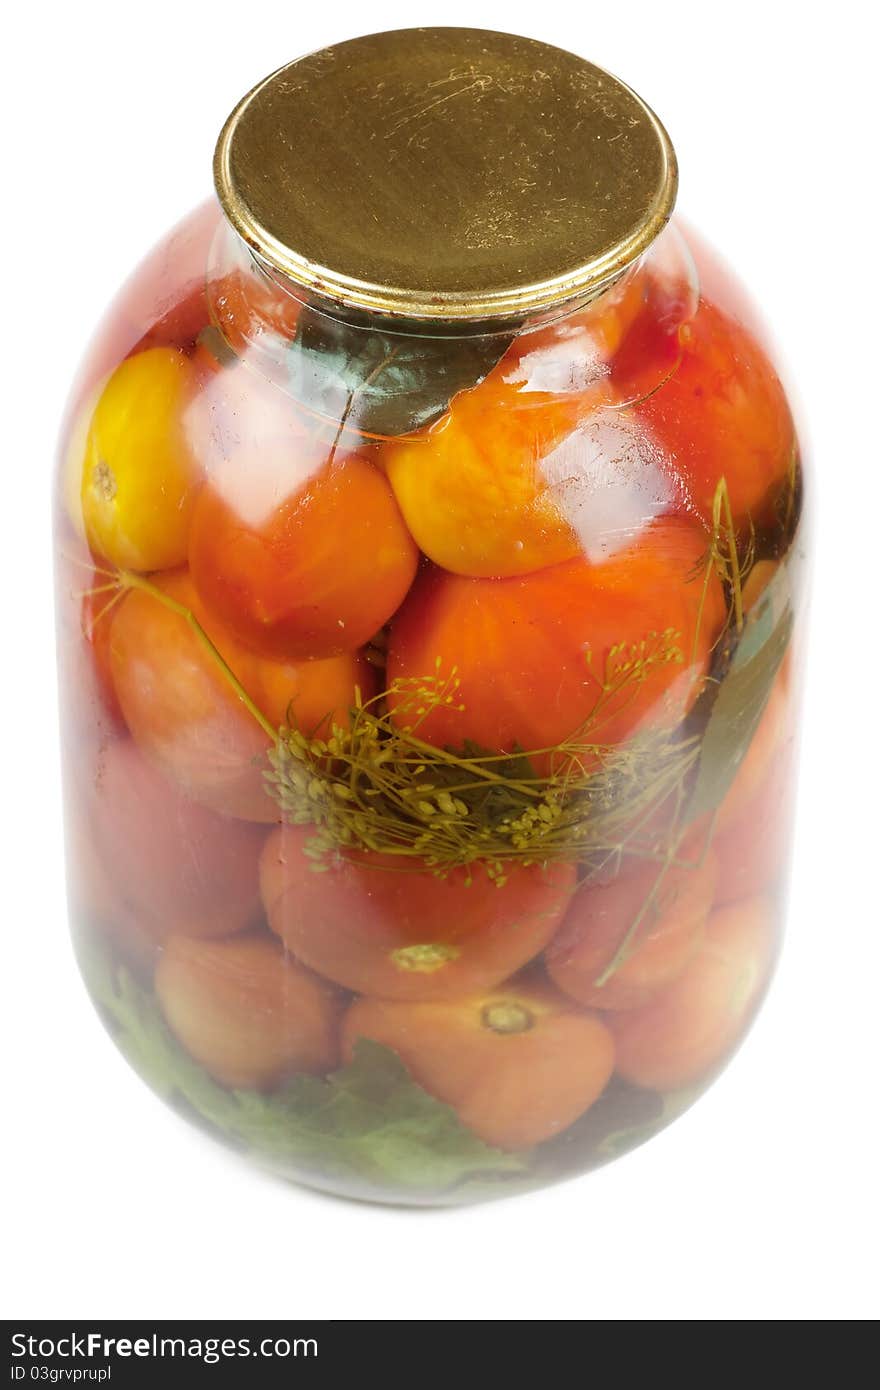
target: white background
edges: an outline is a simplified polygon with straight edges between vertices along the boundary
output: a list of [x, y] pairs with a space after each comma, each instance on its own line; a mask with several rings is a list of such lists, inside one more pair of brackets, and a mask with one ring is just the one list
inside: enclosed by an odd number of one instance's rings
[[[876, 49], [866, 4], [749, 3], [497, 1], [325, 5], [206, 3], [93, 3], [14, 7], [4, 22], [2, 280], [2, 723], [4, 1120], [6, 1315], [21, 1317], [279, 1317], [621, 1320], [869, 1319], [879, 1312], [877, 1269], [880, 799], [878, 621], [880, 479], [876, 208]], [[290, 57], [361, 32], [430, 22], [509, 29], [570, 47], [624, 77], [659, 111], [677, 146], [682, 172], [680, 208], [728, 254], [765, 308], [799, 399], [815, 469], [819, 528], [801, 801], [789, 938], [781, 971], [761, 1018], [733, 1066], [694, 1110], [652, 1143], [598, 1174], [536, 1195], [458, 1212], [403, 1212], [336, 1202], [262, 1178], [180, 1122], [133, 1077], [105, 1038], [75, 974], [65, 929], [50, 588], [49, 479], [54, 440], [68, 382], [97, 316], [123, 277], [164, 230], [209, 190], [213, 141], [230, 107], [257, 79]]]

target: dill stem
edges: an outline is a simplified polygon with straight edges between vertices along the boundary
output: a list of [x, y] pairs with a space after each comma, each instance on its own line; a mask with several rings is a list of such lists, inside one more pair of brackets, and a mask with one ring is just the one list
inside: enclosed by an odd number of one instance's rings
[[[716, 546], [723, 525], [726, 531], [728, 558], [730, 569], [730, 583], [733, 599], [735, 625], [737, 634], [742, 632], [744, 621], [742, 602], [742, 584], [736, 536], [728, 487], [725, 476], [719, 480], [713, 500], [713, 527], [714, 541]], [[725, 517], [722, 523], [722, 511]]]
[[75, 592], [74, 596], [78, 599], [82, 599], [106, 592], [112, 591], [119, 592], [119, 580], [115, 578], [111, 582]]
[[725, 482], [723, 495], [727, 521], [729, 542], [728, 541], [731, 570], [731, 584], [733, 596], [735, 619], [737, 633], [741, 634], [744, 624], [744, 618], [742, 602], [742, 585], [736, 536], [728, 490]]
[[[484, 780], [497, 784], [502, 784], [506, 789], [514, 788], [533, 798], [540, 798], [543, 794], [541, 790], [527, 781], [514, 780], [467, 759], [459, 757], [445, 749], [443, 749], [443, 761], [466, 769], [470, 773]], [[407, 742], [429, 759], [434, 760], [437, 756], [437, 748], [406, 731]], [[506, 755], [498, 755], [503, 759]]]
[[108, 615], [113, 608], [124, 596], [124, 591], [117, 585], [112, 597], [107, 600], [95, 617], [92, 624], [92, 632], [96, 628], [99, 622]]

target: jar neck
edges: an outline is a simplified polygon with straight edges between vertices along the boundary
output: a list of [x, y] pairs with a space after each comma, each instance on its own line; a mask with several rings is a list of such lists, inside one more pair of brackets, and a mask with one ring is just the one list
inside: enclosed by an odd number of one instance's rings
[[[276, 270], [266, 265], [225, 221], [220, 223], [210, 254], [207, 294], [214, 327], [230, 360], [241, 360], [318, 417], [377, 439], [417, 433], [438, 423], [451, 399], [506, 363], [512, 370], [511, 380], [523, 396], [536, 393], [574, 395], [595, 389], [625, 337], [641, 319], [644, 331], [666, 334], [695, 313], [699, 290], [692, 258], [678, 230], [670, 225], [641, 259], [586, 298], [570, 300], [534, 318], [474, 323], [413, 321], [345, 309], [334, 301], [306, 291]], [[670, 364], [668, 352], [652, 377], [633, 386], [640, 394], [659, 385]]]
[[[533, 313], [470, 319], [409, 318], [354, 308], [299, 284], [259, 256], [224, 219], [219, 225], [212, 248], [209, 281], [218, 281], [231, 274], [238, 279], [243, 300], [252, 314], [251, 336], [259, 336], [261, 318], [283, 329], [293, 324], [301, 307], [356, 327], [381, 331], [393, 336], [450, 337], [461, 338], [516, 335], [538, 329], [596, 305], [597, 311], [638, 274], [645, 261], [652, 255], [653, 247], [636, 260], [587, 292], [565, 298], [554, 305]], [[222, 321], [222, 310], [215, 316]]]

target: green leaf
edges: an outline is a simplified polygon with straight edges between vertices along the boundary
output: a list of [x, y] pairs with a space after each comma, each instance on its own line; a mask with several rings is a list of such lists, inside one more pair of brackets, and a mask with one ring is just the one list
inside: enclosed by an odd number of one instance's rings
[[512, 340], [508, 336], [436, 337], [381, 333], [306, 311], [301, 315], [289, 358], [289, 386], [294, 399], [333, 421], [345, 420], [364, 433], [396, 437], [421, 429], [442, 417], [455, 393], [477, 385], [501, 358]]
[[687, 809], [686, 820], [693, 821], [720, 805], [730, 788], [750, 745], [766, 706], [772, 686], [788, 647], [793, 623], [792, 611], [788, 606], [774, 622], [772, 601], [758, 604], [746, 625], [733, 654], [729, 669], [720, 682], [703, 736], [696, 777]]
[[81, 956], [81, 967], [93, 997], [105, 1016], [120, 1048], [145, 1081], [166, 1100], [184, 1104], [220, 1134], [280, 1170], [295, 1176], [304, 1169], [326, 1178], [364, 1182], [380, 1189], [400, 1189], [434, 1195], [472, 1178], [487, 1180], [528, 1171], [528, 1159], [489, 1147], [461, 1125], [454, 1111], [418, 1087], [394, 1051], [367, 1039], [357, 1041], [353, 1062], [325, 1078], [297, 1076], [275, 1094], [229, 1090], [215, 1082], [179, 1045], [167, 1027], [151, 994], [141, 987], [124, 968], [114, 968], [104, 957], [94, 953]]
[[734, 662], [741, 664], [751, 659], [771, 639], [776, 628], [785, 623], [793, 606], [792, 580], [789, 563], [783, 563], [779, 568], [749, 612], [745, 627], [736, 647]]

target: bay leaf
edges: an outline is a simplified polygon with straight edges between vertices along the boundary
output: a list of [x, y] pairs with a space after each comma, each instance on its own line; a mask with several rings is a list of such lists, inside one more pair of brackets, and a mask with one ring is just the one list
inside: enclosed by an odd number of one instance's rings
[[776, 626], [785, 621], [786, 614], [792, 607], [794, 599], [789, 561], [780, 565], [759, 597], [749, 610], [745, 626], [736, 648], [736, 661], [743, 662], [749, 660], [770, 638]]
[[755, 619], [748, 622], [732, 657], [729, 669], [720, 682], [703, 735], [696, 776], [686, 814], [687, 822], [694, 821], [719, 806], [729, 790], [751, 743], [768, 701], [771, 689], [787, 649], [793, 625], [792, 609], [787, 606], [778, 620], [770, 626], [766, 615], [772, 612], [772, 603], [757, 605]]
[[508, 335], [452, 337], [394, 334], [341, 322], [306, 310], [301, 316], [289, 351], [288, 388], [297, 401], [327, 419], [346, 422], [363, 433], [396, 438], [425, 428], [444, 415], [453, 396], [478, 384], [501, 358], [513, 339]]

